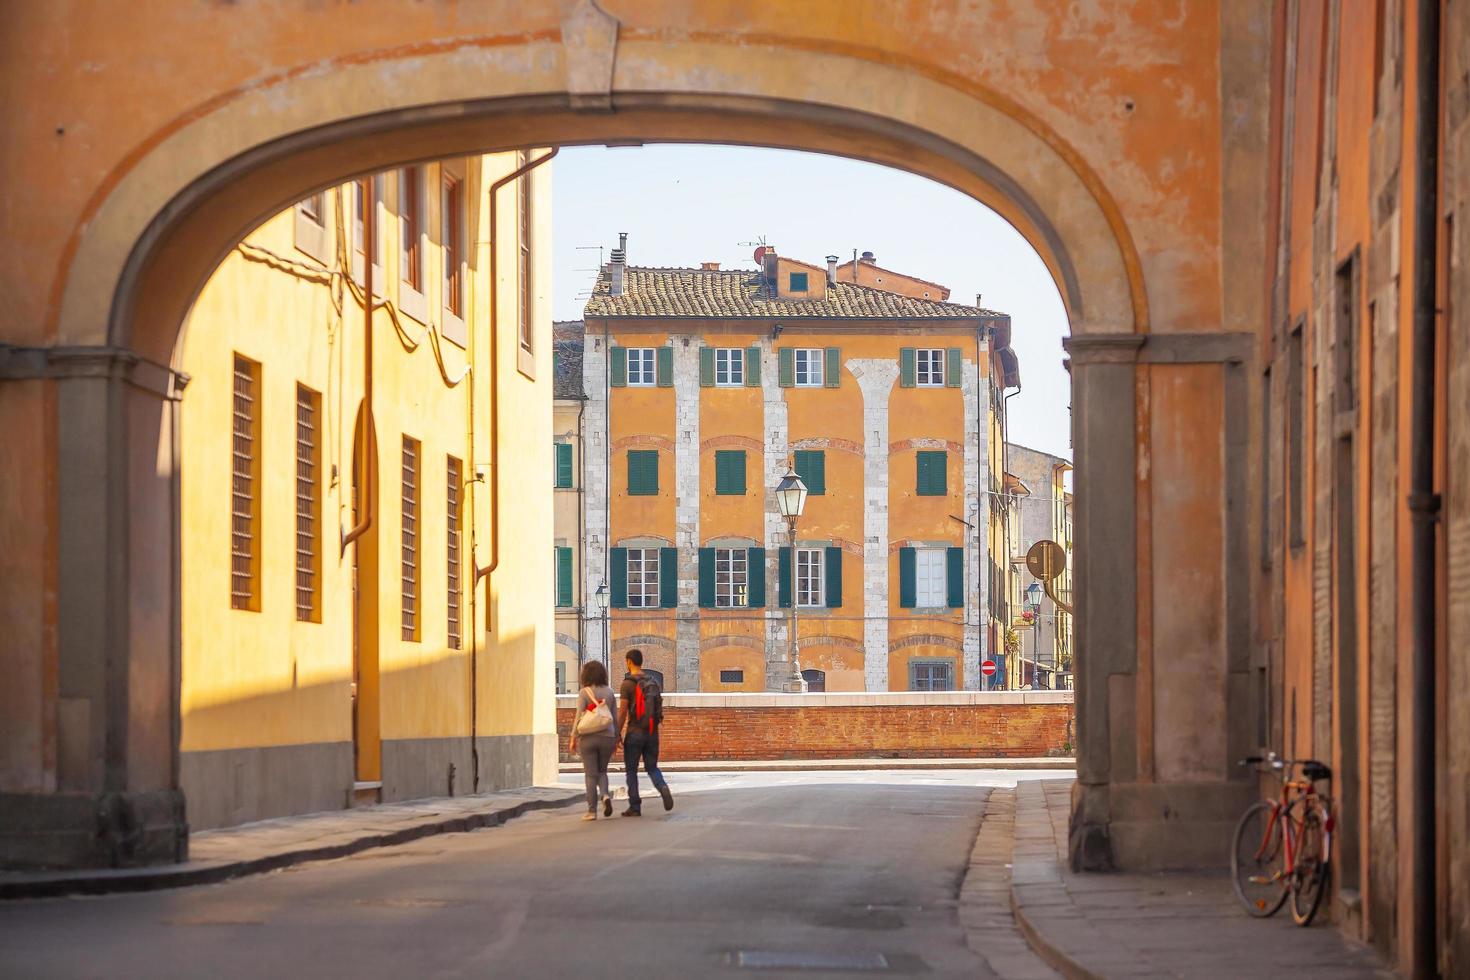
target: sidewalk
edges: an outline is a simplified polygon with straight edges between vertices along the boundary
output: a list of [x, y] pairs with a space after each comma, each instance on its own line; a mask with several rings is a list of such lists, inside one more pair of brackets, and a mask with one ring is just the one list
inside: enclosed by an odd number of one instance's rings
[[497, 825], [534, 810], [566, 806], [583, 798], [583, 790], [558, 787], [532, 787], [518, 790], [451, 798], [438, 798], [272, 819], [224, 829], [196, 832], [190, 835], [190, 858], [184, 863], [134, 868], [47, 872], [0, 872], [0, 899], [152, 890], [216, 882], [308, 862], [338, 858], [372, 848], [401, 844], [431, 835], [467, 831]]
[[[660, 762], [659, 767], [664, 772], [859, 771], [874, 770], [975, 770], [984, 769], [1030, 771], [1037, 770], [1075, 770], [1075, 759], [1071, 757], [1021, 757], [1017, 758], [937, 758], [893, 759], [889, 758], [777, 760]], [[561, 773], [582, 773], [582, 767], [579, 762], [561, 762]], [[610, 772], [624, 772], [622, 762], [613, 762], [609, 768]]]
[[1328, 924], [1299, 930], [1284, 911], [1270, 920], [1251, 919], [1237, 904], [1225, 870], [1217, 874], [1181, 873], [1075, 875], [1065, 869], [1066, 837], [1071, 780], [1043, 780], [1017, 784], [1011, 904], [1019, 928], [1042, 958], [1068, 978], [1227, 978], [1264, 977], [1288, 970], [1293, 977], [1351, 980], [1394, 976], [1372, 951], [1348, 942]]

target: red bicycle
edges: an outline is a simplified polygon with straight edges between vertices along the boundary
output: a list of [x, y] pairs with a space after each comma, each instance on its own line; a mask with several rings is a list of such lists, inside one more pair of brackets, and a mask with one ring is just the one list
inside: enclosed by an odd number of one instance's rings
[[[1330, 879], [1331, 836], [1334, 828], [1329, 796], [1318, 792], [1315, 784], [1331, 779], [1330, 768], [1317, 760], [1286, 761], [1273, 754], [1242, 760], [1241, 766], [1252, 765], [1264, 772], [1286, 772], [1279, 799], [1259, 801], [1246, 810], [1237, 824], [1232, 846], [1232, 877], [1236, 896], [1251, 915], [1264, 918], [1275, 914], [1290, 895], [1293, 921], [1300, 926], [1309, 926], [1318, 910]], [[1290, 778], [1290, 771], [1300, 768], [1301, 778]]]

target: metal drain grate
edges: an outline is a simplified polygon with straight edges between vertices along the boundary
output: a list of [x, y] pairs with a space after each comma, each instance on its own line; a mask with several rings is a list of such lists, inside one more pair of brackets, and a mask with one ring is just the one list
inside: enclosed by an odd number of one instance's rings
[[732, 955], [732, 965], [739, 968], [763, 970], [859, 971], [864, 972], [887, 972], [891, 968], [888, 960], [882, 953], [866, 952], [842, 953], [739, 950]]

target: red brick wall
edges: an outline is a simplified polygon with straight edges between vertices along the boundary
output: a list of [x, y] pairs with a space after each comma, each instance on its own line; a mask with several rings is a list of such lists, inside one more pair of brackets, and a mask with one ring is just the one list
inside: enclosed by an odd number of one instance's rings
[[[660, 761], [702, 761], [870, 758], [986, 758], [1070, 755], [1072, 703], [1017, 703], [966, 705], [921, 705], [696, 707], [666, 706], [660, 746]], [[558, 707], [557, 720], [563, 761], [568, 761], [567, 746], [573, 708]]]

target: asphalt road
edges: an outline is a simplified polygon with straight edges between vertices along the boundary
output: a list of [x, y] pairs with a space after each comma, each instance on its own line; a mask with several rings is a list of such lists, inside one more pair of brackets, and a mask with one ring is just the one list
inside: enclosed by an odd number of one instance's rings
[[966, 948], [955, 902], [989, 787], [1046, 774], [976, 771], [897, 772], [674, 775], [676, 808], [665, 814], [655, 796], [645, 800], [643, 818], [580, 821], [581, 806], [532, 814], [499, 828], [444, 836], [218, 885], [137, 895], [0, 903], [0, 975], [7, 977], [639, 977], [990, 976], [985, 964]]

